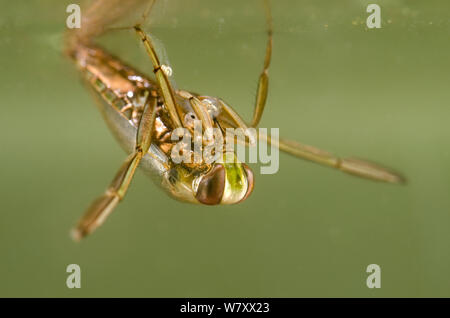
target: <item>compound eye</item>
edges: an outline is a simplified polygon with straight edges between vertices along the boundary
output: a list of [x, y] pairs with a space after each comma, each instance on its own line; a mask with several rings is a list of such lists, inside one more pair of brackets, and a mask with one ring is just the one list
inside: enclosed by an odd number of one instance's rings
[[215, 205], [220, 204], [222, 199], [225, 187], [225, 178], [226, 178], [224, 165], [217, 164], [202, 178], [200, 182], [197, 190], [196, 199], [201, 203], [207, 205]]
[[249, 166], [243, 163], [242, 165], [245, 171], [247, 179], [248, 186], [247, 191], [245, 195], [240, 201], [241, 202], [247, 199], [251, 194], [253, 190], [254, 186], [254, 175], [252, 171]]

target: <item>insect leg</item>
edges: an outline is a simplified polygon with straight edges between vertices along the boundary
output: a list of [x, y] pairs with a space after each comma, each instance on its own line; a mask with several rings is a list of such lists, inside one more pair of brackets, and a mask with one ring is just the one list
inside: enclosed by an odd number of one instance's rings
[[[229, 121], [231, 120], [234, 124], [233, 126], [243, 129], [243, 130], [249, 139], [249, 143], [253, 146], [256, 142], [257, 136], [253, 134], [254, 133], [250, 130], [249, 130], [247, 125], [244, 121], [232, 107], [228, 105], [223, 101], [219, 99], [218, 100], [222, 108], [222, 114], [217, 118], [221, 121]], [[228, 115], [225, 118], [224, 115]]]
[[[223, 109], [230, 119], [234, 122], [236, 126], [246, 131], [248, 127], [256, 128], [260, 122], [265, 106], [267, 100], [269, 79], [268, 72], [271, 60], [272, 48], [272, 36], [273, 30], [272, 23], [272, 19], [269, 0], [265, 0], [264, 4], [265, 4], [267, 27], [267, 36], [268, 36], [266, 48], [266, 51], [263, 68], [259, 78], [254, 111], [252, 120], [249, 126], [230, 106], [221, 100], [219, 100]], [[251, 144], [254, 144], [256, 138], [249, 136]], [[219, 118], [222, 120], [227, 120], [224, 118]]]
[[152, 134], [154, 123], [156, 116], [156, 106], [157, 100], [155, 96], [150, 96], [149, 100], [145, 107], [144, 111], [142, 115], [136, 138], [136, 146], [135, 150], [125, 161], [119, 170], [111, 183], [105, 193], [94, 201], [72, 231], [72, 236], [74, 240], [78, 241], [92, 232], [103, 223], [108, 216], [125, 196], [135, 172], [135, 171], [144, 155], [148, 152], [151, 144]]
[[263, 70], [259, 77], [255, 106], [254, 111], [253, 118], [250, 125], [252, 127], [257, 127], [259, 123], [263, 113], [265, 106], [267, 98], [269, 81], [268, 72], [270, 64], [272, 51], [272, 36], [273, 32], [271, 12], [269, 2], [270, 1], [266, 0], [265, 3], [267, 26], [267, 39], [266, 52], [264, 61]]
[[259, 140], [265, 140], [277, 147], [282, 151], [299, 158], [308, 160], [337, 169], [350, 174], [377, 181], [381, 181], [391, 183], [405, 183], [406, 181], [401, 175], [386, 168], [367, 161], [349, 158], [339, 158], [329, 153], [311, 146], [300, 143], [292, 140], [280, 139], [279, 142], [273, 142], [270, 137], [259, 133]]
[[150, 38], [149, 38], [141, 28], [139, 24], [133, 27], [142, 41], [147, 52], [152, 62], [153, 66], [153, 71], [155, 74], [156, 79], [161, 90], [164, 99], [165, 105], [174, 124], [176, 129], [177, 128], [183, 127], [175, 100], [174, 95], [174, 91], [171, 84], [163, 70], [156, 52]]

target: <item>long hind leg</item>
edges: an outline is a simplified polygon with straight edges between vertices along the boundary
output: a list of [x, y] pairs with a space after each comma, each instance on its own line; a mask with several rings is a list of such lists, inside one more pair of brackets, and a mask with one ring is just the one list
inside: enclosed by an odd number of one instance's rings
[[92, 232], [101, 225], [118, 204], [124, 197], [128, 189], [135, 172], [142, 158], [148, 151], [151, 144], [153, 128], [156, 116], [156, 107], [157, 101], [156, 97], [150, 96], [142, 115], [136, 138], [136, 147], [134, 152], [127, 158], [118, 171], [105, 193], [94, 201], [72, 231], [72, 236], [74, 240], [78, 241]]
[[294, 141], [285, 139], [273, 140], [268, 136], [259, 133], [259, 140], [264, 140], [278, 148], [282, 151], [298, 158], [304, 159], [323, 165], [340, 170], [346, 173], [368, 179], [390, 183], [394, 183], [401, 184], [406, 182], [405, 177], [390, 169], [368, 161], [352, 158], [341, 158], [332, 154], [317, 148]]

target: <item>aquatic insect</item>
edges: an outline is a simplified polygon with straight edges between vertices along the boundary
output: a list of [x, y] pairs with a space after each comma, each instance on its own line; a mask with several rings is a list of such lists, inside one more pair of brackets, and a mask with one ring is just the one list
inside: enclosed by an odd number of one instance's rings
[[[93, 39], [105, 32], [105, 26], [121, 17], [124, 10], [110, 10], [114, 5], [125, 6], [121, 1], [96, 1], [85, 13], [82, 30], [70, 32], [67, 37], [65, 52], [75, 63], [98, 100], [98, 104], [105, 120], [121, 145], [129, 155], [120, 168], [105, 193], [95, 200], [73, 230], [73, 238], [78, 240], [89, 234], [102, 224], [106, 218], [124, 197], [138, 166], [152, 175], [153, 179], [172, 196], [183, 201], [208, 205], [231, 204], [242, 202], [248, 198], [254, 188], [254, 178], [251, 169], [244, 163], [237, 160], [235, 153], [224, 151], [223, 157], [231, 160], [211, 162], [176, 163], [171, 156], [171, 150], [174, 146], [172, 135], [177, 128], [185, 128], [192, 132], [194, 120], [199, 120], [204, 129], [215, 128], [224, 133], [225, 128], [241, 128], [245, 131], [250, 127], [258, 127], [267, 99], [269, 79], [268, 75], [272, 51], [272, 20], [268, 2], [266, 2], [267, 30], [267, 41], [263, 66], [259, 78], [252, 121], [248, 125], [229, 105], [219, 98], [175, 89], [169, 79], [170, 69], [161, 63], [150, 35], [146, 34], [139, 23], [132, 28], [148, 54], [153, 67], [153, 78], [139, 72], [93, 43]], [[355, 159], [343, 159], [313, 147], [289, 140], [281, 139], [275, 143], [279, 149], [289, 154], [365, 178], [392, 183], [400, 183], [404, 180], [400, 175], [387, 169], [369, 162]], [[271, 138], [260, 134], [253, 136], [271, 143]], [[145, 18], [154, 4], [152, 0], [144, 15]]]

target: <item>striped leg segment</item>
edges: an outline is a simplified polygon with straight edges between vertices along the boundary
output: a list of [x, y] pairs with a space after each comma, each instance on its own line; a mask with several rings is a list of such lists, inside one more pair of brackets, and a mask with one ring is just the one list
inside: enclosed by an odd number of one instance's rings
[[165, 105], [169, 113], [175, 127], [176, 128], [183, 127], [179, 112], [178, 111], [179, 109], [176, 104], [174, 96], [174, 90], [168, 78], [161, 65], [153, 44], [150, 38], [145, 33], [141, 28], [140, 25], [136, 25], [134, 28], [136, 32], [142, 41], [147, 52], [153, 65], [153, 69], [157, 81], [162, 93]]
[[282, 151], [298, 158], [304, 159], [340, 170], [346, 173], [358, 176], [363, 178], [390, 183], [402, 184], [406, 182], [405, 178], [399, 174], [389, 169], [373, 163], [359, 159], [345, 158], [341, 158], [320, 149], [291, 140], [281, 139], [277, 142], [271, 140], [269, 136], [263, 135], [260, 132], [259, 137], [260, 140], [266, 140], [268, 143], [273, 144]]
[[253, 117], [250, 127], [257, 127], [261, 119], [265, 106], [267, 98], [269, 81], [268, 72], [271, 60], [273, 42], [272, 37], [273, 32], [271, 11], [268, 0], [266, 0], [265, 3], [267, 26], [268, 27], [267, 32], [268, 37], [267, 41], [266, 50], [263, 69], [259, 77], [255, 106]]
[[142, 158], [148, 151], [150, 147], [152, 138], [152, 133], [156, 116], [157, 105], [157, 101], [156, 97], [150, 96], [141, 118], [137, 134], [135, 151], [127, 158], [118, 171], [105, 193], [94, 201], [72, 231], [72, 238], [77, 241], [88, 235], [101, 225], [118, 204], [124, 197], [128, 189], [135, 172]]

